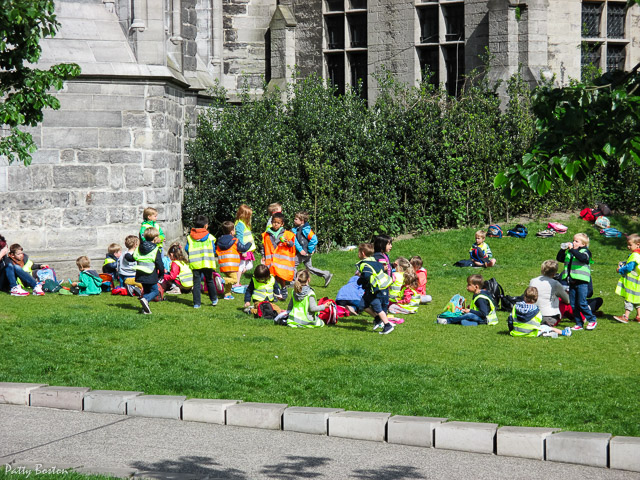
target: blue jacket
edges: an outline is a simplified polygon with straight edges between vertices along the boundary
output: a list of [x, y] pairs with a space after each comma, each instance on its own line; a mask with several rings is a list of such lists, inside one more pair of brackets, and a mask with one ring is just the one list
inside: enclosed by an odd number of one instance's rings
[[336, 301], [342, 300], [344, 301], [348, 301], [356, 305], [358, 305], [364, 294], [364, 288], [358, 284], [359, 276], [355, 275], [349, 279], [348, 283], [340, 288], [336, 296]]
[[[312, 238], [308, 242], [307, 248], [305, 249], [298, 239], [298, 227], [294, 227], [292, 231], [296, 237], [295, 244], [296, 250], [299, 254], [304, 249], [308, 255], [311, 255], [315, 250], [318, 243], [317, 237], [314, 232]], [[308, 222], [304, 222], [306, 223], [301, 227], [301, 235], [306, 239], [308, 238], [311, 228]]]

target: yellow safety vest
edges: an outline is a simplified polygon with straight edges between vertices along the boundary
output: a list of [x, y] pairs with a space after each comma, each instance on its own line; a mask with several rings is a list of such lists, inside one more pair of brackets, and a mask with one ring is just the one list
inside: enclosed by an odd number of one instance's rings
[[189, 266], [192, 270], [211, 269], [216, 269], [215, 256], [215, 250], [213, 245], [216, 239], [210, 233], [208, 237], [205, 241], [194, 241], [190, 235], [186, 238], [188, 243]]
[[274, 295], [275, 277], [271, 275], [269, 279], [266, 283], [259, 282], [255, 277], [252, 279], [254, 288], [251, 299], [255, 302], [259, 302], [267, 300], [272, 302], [274, 299]]
[[407, 304], [402, 304], [403, 307], [407, 310], [411, 312], [416, 312], [418, 308], [420, 305], [421, 300], [421, 296], [417, 291], [412, 288], [408, 287], [411, 292], [412, 292], [412, 296], [410, 302]]
[[640, 304], [640, 254], [636, 252], [632, 252], [625, 263], [636, 262], [636, 267], [630, 272], [619, 279], [615, 292], [617, 294], [623, 297], [626, 301], [636, 305]]
[[[591, 276], [589, 263], [584, 264], [572, 255], [569, 250], [566, 250], [564, 265], [564, 269], [562, 273], [561, 279], [566, 280], [568, 276], [572, 279], [580, 281], [589, 282]], [[578, 251], [582, 253], [586, 251], [586, 248], [582, 247]], [[569, 268], [571, 269], [569, 274]]]
[[180, 270], [177, 279], [180, 283], [182, 287], [187, 288], [191, 288], [193, 285], [193, 273], [190, 267], [183, 262], [175, 260], [175, 263], [179, 266]]
[[471, 300], [470, 309], [478, 310], [475, 305], [475, 302], [480, 299], [484, 299], [487, 300], [490, 306], [490, 311], [487, 317], [488, 325], [494, 325], [498, 324], [498, 318], [496, 313], [495, 306], [491, 298], [483, 294], [479, 294]]
[[132, 266], [133, 269], [147, 274], [151, 274], [155, 269], [155, 261], [159, 247], [156, 245], [153, 250], [146, 254], [142, 255], [139, 250], [140, 247], [137, 248], [133, 255], [136, 265]]
[[236, 228], [239, 222], [244, 226], [243, 238], [239, 240], [245, 245], [251, 242], [252, 247], [247, 251], [252, 252], [256, 250], [256, 244], [253, 236], [251, 231], [243, 220], [236, 220], [235, 224]]
[[389, 288], [389, 300], [396, 302], [402, 298], [402, 289], [404, 282], [404, 272], [395, 272], [393, 275], [393, 282]]
[[510, 333], [511, 336], [518, 337], [538, 337], [538, 331], [542, 321], [542, 315], [540, 311], [532, 318], [525, 322], [519, 321], [516, 312], [516, 307], [514, 306], [512, 310], [511, 316], [513, 320], [513, 328]]

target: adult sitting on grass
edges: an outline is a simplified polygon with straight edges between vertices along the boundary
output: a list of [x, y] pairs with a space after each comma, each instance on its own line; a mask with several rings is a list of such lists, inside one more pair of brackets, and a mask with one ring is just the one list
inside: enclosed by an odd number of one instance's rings
[[554, 327], [561, 321], [561, 312], [559, 306], [559, 298], [566, 304], [569, 304], [569, 296], [567, 291], [563, 285], [553, 277], [558, 273], [558, 262], [554, 260], [545, 260], [541, 266], [541, 276], [531, 279], [528, 286], [537, 288], [538, 296], [536, 303], [542, 316], [542, 323]]
[[0, 290], [5, 291], [8, 285], [12, 296], [28, 296], [29, 292], [27, 291], [18, 284], [16, 279], [19, 278], [25, 286], [32, 287], [34, 295], [43, 295], [42, 286], [34, 279], [32, 275], [27, 272], [9, 258], [9, 254], [10, 250], [4, 237], [0, 234]]

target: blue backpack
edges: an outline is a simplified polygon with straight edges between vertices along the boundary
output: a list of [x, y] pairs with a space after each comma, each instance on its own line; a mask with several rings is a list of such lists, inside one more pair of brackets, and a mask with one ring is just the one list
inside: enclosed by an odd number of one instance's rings
[[503, 232], [500, 226], [496, 224], [495, 224], [488, 226], [487, 236], [489, 237], [498, 238], [502, 238], [503, 236]]
[[622, 236], [624, 234], [617, 229], [613, 227], [609, 227], [602, 230], [599, 232], [602, 234], [606, 237], [611, 238], [617, 238]]
[[528, 231], [527, 227], [521, 224], [517, 224], [513, 229], [509, 230], [508, 229], [507, 235], [510, 236], [518, 238], [526, 238]]

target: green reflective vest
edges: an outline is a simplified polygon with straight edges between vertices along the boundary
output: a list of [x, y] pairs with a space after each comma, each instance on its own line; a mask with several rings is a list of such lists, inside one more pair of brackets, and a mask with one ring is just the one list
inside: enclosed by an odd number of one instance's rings
[[182, 287], [187, 288], [191, 288], [193, 285], [193, 273], [190, 267], [183, 262], [175, 260], [175, 263], [179, 266], [180, 270], [177, 279], [180, 283]]
[[189, 261], [189, 266], [192, 270], [209, 269], [216, 269], [214, 243], [216, 239], [210, 233], [208, 237], [205, 241], [194, 241], [190, 235], [187, 237]]
[[247, 251], [252, 252], [256, 250], [256, 246], [254, 238], [251, 231], [245, 223], [244, 221], [240, 220], [236, 220], [235, 225], [237, 231], [237, 226], [240, 222], [244, 228], [242, 239], [238, 239], [245, 245], [251, 242], [252, 247]]
[[[30, 274], [32, 273], [32, 270], [33, 262], [29, 259], [24, 265], [22, 268], [24, 271]], [[16, 276], [16, 280], [17, 284], [24, 288], [25, 286], [20, 279]]]
[[477, 294], [472, 300], [469, 308], [474, 310], [478, 310], [475, 305], [475, 302], [480, 299], [484, 299], [487, 300], [490, 306], [490, 311], [488, 315], [487, 314], [487, 319], [488, 325], [495, 325], [498, 323], [498, 319], [494, 304], [491, 298], [483, 294]]
[[623, 297], [626, 301], [636, 305], [640, 305], [640, 254], [636, 252], [632, 252], [625, 263], [636, 262], [636, 268], [624, 276], [621, 277], [618, 282], [615, 293]]
[[287, 325], [291, 327], [299, 327], [310, 328], [324, 326], [324, 322], [319, 319], [317, 315], [313, 315], [313, 320], [310, 320], [308, 314], [310, 296], [315, 298], [315, 291], [310, 290], [309, 294], [305, 296], [303, 300], [297, 301], [294, 294], [292, 301], [293, 305], [287, 320]]
[[389, 300], [396, 302], [402, 298], [402, 289], [404, 282], [404, 272], [395, 272], [392, 277], [393, 281], [389, 288]]
[[540, 311], [532, 318], [525, 322], [518, 319], [516, 312], [516, 307], [514, 306], [511, 313], [511, 316], [513, 320], [513, 328], [509, 334], [515, 337], [538, 337], [538, 331], [542, 321], [542, 315]]
[[[585, 264], [579, 261], [572, 255], [568, 249], [566, 251], [564, 263], [564, 269], [561, 277], [563, 281], [568, 278], [580, 281], [589, 282], [591, 277], [589, 263], [591, 262]], [[582, 246], [578, 251], [582, 253], [588, 250]]]
[[151, 274], [155, 269], [155, 261], [158, 251], [159, 247], [156, 245], [150, 252], [144, 255], [141, 254], [139, 248], [141, 247], [137, 247], [133, 255], [136, 264], [132, 268], [137, 271], [140, 271], [146, 274]]
[[259, 302], [267, 300], [273, 302], [274, 300], [274, 293], [275, 277], [271, 275], [269, 279], [266, 283], [259, 282], [255, 277], [252, 280], [254, 288], [251, 299], [255, 302]]
[[369, 283], [375, 288], [382, 290], [389, 288], [392, 283], [393, 283], [393, 279], [382, 269], [380, 272], [376, 272], [374, 268], [366, 262], [374, 262], [376, 261], [372, 256], [361, 261], [357, 264], [359, 273], [363, 273], [368, 268], [371, 272]]
[[402, 304], [403, 307], [410, 312], [416, 312], [418, 308], [420, 305], [421, 300], [421, 296], [417, 291], [412, 288], [408, 287], [411, 292], [412, 292], [412, 296], [409, 303], [407, 304]]

